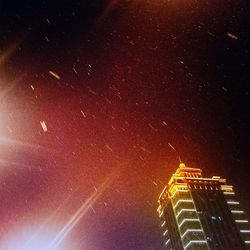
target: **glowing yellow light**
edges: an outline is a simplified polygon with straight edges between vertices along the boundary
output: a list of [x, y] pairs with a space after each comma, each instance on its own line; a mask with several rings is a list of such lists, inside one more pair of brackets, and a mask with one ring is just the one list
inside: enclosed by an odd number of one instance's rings
[[180, 163], [179, 166], [181, 168], [186, 168], [186, 167], [185, 163]]
[[176, 218], [177, 218], [184, 212], [196, 212], [196, 210], [194, 209], [182, 209], [177, 213]]
[[187, 229], [184, 233], [184, 235], [183, 233], [181, 237], [184, 238], [187, 233], [192, 232], [203, 232], [203, 230], [201, 229]]
[[212, 179], [220, 179], [220, 176], [213, 176]]
[[179, 204], [180, 203], [193, 203], [193, 200], [178, 200], [176, 204], [175, 204], [173, 208], [176, 209], [176, 208]]
[[204, 240], [192, 240], [183, 248], [186, 249], [192, 244], [204, 244], [208, 243]]
[[179, 229], [184, 223], [189, 222], [199, 222], [199, 219], [190, 219], [186, 218], [188, 219], [183, 219], [183, 220], [179, 225]]
[[161, 205], [159, 205], [157, 209], [157, 212], [160, 213], [161, 207]]
[[229, 191], [229, 192], [233, 190], [233, 186], [229, 185], [221, 185], [221, 190], [225, 191]]
[[174, 198], [176, 194], [176, 193], [181, 192], [186, 193], [190, 192], [187, 190], [175, 190], [175, 191], [171, 197], [172, 198]]
[[162, 192], [159, 197], [160, 200], [161, 198], [165, 192], [167, 188], [167, 186], [165, 186]]

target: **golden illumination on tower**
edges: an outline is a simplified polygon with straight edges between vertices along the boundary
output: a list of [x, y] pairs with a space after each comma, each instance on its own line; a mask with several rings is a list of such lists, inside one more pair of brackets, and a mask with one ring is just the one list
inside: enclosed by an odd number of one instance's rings
[[161, 220], [161, 226], [163, 230], [163, 235], [165, 242], [166, 249], [178, 250], [183, 249], [203, 250], [216, 248], [232, 250], [249, 249], [250, 241], [250, 233], [248, 220], [245, 218], [244, 211], [239, 208], [240, 204], [235, 197], [235, 193], [232, 186], [226, 184], [226, 180], [218, 176], [214, 176], [211, 178], [204, 178], [202, 175], [202, 170], [198, 168], [191, 168], [180, 162], [179, 167], [172, 176], [160, 195], [158, 202], [159, 204], [157, 211]]

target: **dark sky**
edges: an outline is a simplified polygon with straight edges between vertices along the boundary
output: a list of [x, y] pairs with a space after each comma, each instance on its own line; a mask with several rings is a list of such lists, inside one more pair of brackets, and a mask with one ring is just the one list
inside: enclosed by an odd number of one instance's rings
[[[202, 168], [205, 176], [219, 175], [228, 179], [229, 183], [235, 186], [240, 201], [249, 214], [249, 176], [250, 148], [249, 135], [250, 125], [249, 98], [250, 14], [248, 1], [159, 0], [61, 1], [4, 1], [0, 2], [0, 193], [1, 200], [0, 211], [0, 250], [84, 249], [91, 250], [159, 250], [164, 249], [161, 231], [156, 211], [158, 196], [179, 163], [179, 156], [187, 165]], [[46, 248], [53, 240], [76, 212], [90, 196], [92, 201], [83, 208], [79, 221], [67, 233], [63, 232], [51, 248]]]

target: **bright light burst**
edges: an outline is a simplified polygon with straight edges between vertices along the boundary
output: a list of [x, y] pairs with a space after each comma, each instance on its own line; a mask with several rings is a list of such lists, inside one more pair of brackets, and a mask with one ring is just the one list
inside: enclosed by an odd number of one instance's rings
[[25, 228], [21, 230], [19, 228], [18, 232], [0, 244], [0, 249], [11, 250], [61, 250], [72, 249], [72, 245], [69, 242], [68, 236], [72, 230], [79, 222], [82, 218], [89, 210], [96, 201], [110, 185], [114, 180], [116, 172], [110, 174], [112, 175], [107, 176], [101, 184], [88, 198], [80, 207], [70, 218], [60, 230], [56, 234], [56, 231], [51, 229], [50, 223], [54, 216], [59, 213], [59, 210], [62, 209], [65, 204], [63, 204], [55, 211], [54, 215], [48, 218], [45, 223], [43, 223], [37, 228], [33, 230], [29, 227]]
[[[38, 235], [36, 230], [27, 229], [27, 228], [22, 231], [9, 238], [6, 239], [1, 245], [1, 249], [10, 250], [44, 250], [49, 244], [51, 240], [51, 235], [53, 235], [53, 231], [52, 233], [47, 227], [46, 232], [44, 230], [41, 234], [41, 231]], [[57, 248], [57, 250], [65, 250], [70, 249], [66, 241]]]

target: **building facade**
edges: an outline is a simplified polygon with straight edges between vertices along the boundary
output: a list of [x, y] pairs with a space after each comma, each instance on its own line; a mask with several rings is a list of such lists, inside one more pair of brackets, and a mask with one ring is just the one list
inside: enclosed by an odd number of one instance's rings
[[225, 179], [215, 176], [211, 178], [204, 178], [202, 175], [202, 170], [197, 168], [190, 168], [181, 163], [175, 174], [173, 174], [170, 180], [163, 190], [158, 201], [159, 205], [157, 211], [159, 215], [161, 222], [162, 231], [164, 239], [165, 249], [172, 250], [243, 250], [250, 249], [250, 229], [249, 222], [236, 197], [232, 186], [227, 184]]

